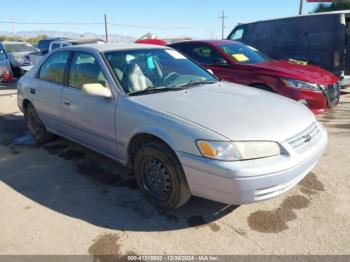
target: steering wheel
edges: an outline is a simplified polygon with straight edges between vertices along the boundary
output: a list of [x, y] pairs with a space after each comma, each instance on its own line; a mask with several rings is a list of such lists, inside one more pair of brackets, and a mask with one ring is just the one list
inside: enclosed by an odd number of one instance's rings
[[174, 81], [178, 78], [179, 74], [175, 72], [173, 72], [169, 74], [163, 78], [163, 84], [164, 86], [168, 85]]

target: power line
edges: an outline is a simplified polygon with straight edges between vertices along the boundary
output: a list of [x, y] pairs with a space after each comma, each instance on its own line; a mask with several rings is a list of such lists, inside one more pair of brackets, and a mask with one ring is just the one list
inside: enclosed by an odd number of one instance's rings
[[[10, 21], [0, 21], [0, 24], [12, 24], [14, 23], [20, 25], [105, 25], [105, 23], [103, 22], [34, 22], [30, 21], [26, 22], [19, 22], [21, 21], [16, 22]], [[106, 23], [110, 26], [126, 27], [133, 28], [155, 29], [162, 30], [189, 30], [193, 29], [200, 30], [208, 30], [208, 28], [199, 28], [179, 27], [167, 27], [147, 26], [131, 24], [108, 23]]]

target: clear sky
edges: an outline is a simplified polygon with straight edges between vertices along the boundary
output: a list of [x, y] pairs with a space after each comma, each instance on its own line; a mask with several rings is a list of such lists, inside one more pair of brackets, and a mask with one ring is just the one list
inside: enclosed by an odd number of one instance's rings
[[[226, 22], [226, 35], [239, 22], [245, 22], [296, 15], [299, 8], [299, 0], [170, 0], [62, 0], [0, 0], [1, 11], [0, 16], [0, 21], [33, 22], [39, 22], [96, 23], [103, 22], [103, 13], [108, 16], [109, 23], [140, 26], [141, 27], [128, 27], [113, 25], [109, 25], [109, 32], [112, 33], [137, 37], [146, 33], [151, 32], [163, 37], [183, 36], [184, 35], [196, 38], [212, 38], [221, 36], [221, 22], [219, 17], [224, 10], [227, 17]], [[16, 24], [15, 31], [40, 30], [53, 30], [83, 33], [89, 32], [101, 34], [105, 31], [103, 25], [59, 25], [55, 24], [47, 25], [30, 25]], [[310, 12], [316, 5], [304, 2], [304, 13]], [[12, 31], [12, 24], [0, 24], [0, 31]]]

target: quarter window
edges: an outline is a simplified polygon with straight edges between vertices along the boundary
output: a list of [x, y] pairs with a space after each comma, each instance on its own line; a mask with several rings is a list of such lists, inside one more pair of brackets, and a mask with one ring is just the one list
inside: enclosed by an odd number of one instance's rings
[[53, 54], [42, 64], [39, 74], [39, 79], [40, 79], [57, 83], [62, 84], [64, 83], [64, 74], [69, 55], [69, 52], [57, 52]]
[[231, 39], [237, 41], [242, 40], [244, 32], [245, 31], [244, 28], [240, 28], [236, 30], [231, 37]]
[[106, 87], [108, 86], [104, 75], [94, 56], [88, 53], [80, 52], [76, 52], [73, 57], [70, 69], [68, 81], [68, 85], [74, 88], [81, 89], [84, 84], [88, 84], [99, 83]]

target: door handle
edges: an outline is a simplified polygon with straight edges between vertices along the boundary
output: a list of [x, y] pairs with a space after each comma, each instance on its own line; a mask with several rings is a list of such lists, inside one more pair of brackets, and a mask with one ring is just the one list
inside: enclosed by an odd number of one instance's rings
[[71, 104], [71, 102], [66, 100], [63, 101], [65, 105], [70, 106]]
[[34, 88], [30, 88], [30, 93], [32, 94], [36, 94], [36, 89]]

